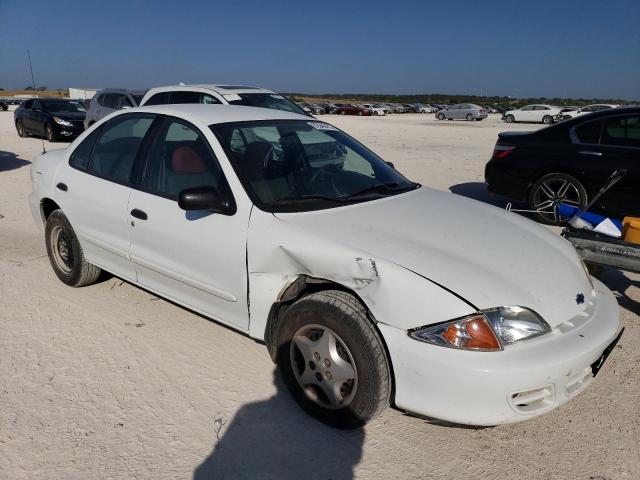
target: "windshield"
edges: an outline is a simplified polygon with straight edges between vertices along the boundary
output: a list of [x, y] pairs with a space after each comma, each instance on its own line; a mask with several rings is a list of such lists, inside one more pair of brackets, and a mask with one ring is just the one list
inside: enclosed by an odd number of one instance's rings
[[233, 105], [240, 105], [265, 108], [280, 110], [306, 115], [307, 115], [302, 108], [293, 102], [281, 95], [273, 93], [241, 93], [237, 95], [240, 99], [229, 100], [229, 103]]
[[418, 185], [409, 181], [380, 158], [346, 134], [326, 123], [314, 121], [272, 121], [240, 122], [210, 126], [219, 140], [250, 197], [259, 208], [272, 212], [290, 212], [314, 210], [377, 199], [415, 189]]
[[49, 100], [41, 101], [43, 111], [50, 112], [82, 112], [86, 110], [80, 108], [80, 104], [76, 102], [63, 101]]

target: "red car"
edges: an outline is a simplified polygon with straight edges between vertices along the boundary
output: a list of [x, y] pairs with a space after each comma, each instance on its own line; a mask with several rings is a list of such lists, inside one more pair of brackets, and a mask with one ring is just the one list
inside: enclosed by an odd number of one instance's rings
[[345, 105], [341, 106], [336, 110], [335, 114], [346, 115], [370, 116], [373, 114], [372, 110], [367, 109], [359, 105], [351, 104], [349, 105]]

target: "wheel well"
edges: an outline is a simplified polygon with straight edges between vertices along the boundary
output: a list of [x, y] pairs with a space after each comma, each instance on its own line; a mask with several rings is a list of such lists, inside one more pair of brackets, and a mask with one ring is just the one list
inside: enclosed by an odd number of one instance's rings
[[43, 221], [46, 221], [51, 213], [56, 210], [60, 209], [56, 202], [48, 198], [44, 198], [41, 202], [41, 214]]
[[385, 351], [390, 370], [391, 378], [391, 401], [393, 405], [395, 394], [395, 379], [394, 370], [391, 357], [386, 343], [384, 338], [376, 326], [377, 321], [366, 304], [355, 291], [339, 283], [330, 280], [303, 275], [299, 275], [279, 296], [277, 301], [272, 304], [265, 329], [264, 340], [269, 353], [273, 361], [276, 362], [277, 355], [276, 336], [279, 319], [293, 303], [299, 299], [311, 294], [327, 290], [339, 290], [348, 293], [358, 300], [366, 311], [368, 319], [370, 320], [377, 332]]

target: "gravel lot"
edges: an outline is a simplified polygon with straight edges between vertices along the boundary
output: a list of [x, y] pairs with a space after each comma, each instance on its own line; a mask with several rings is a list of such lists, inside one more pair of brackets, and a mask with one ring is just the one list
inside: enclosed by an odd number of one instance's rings
[[[625, 334], [595, 382], [574, 401], [542, 417], [520, 424], [478, 429], [411, 417], [391, 409], [362, 431], [338, 432], [315, 422], [302, 413], [285, 392], [263, 345], [115, 278], [83, 289], [70, 289], [57, 280], [49, 265], [42, 237], [27, 209], [30, 163], [43, 149], [40, 139], [19, 139], [10, 110], [0, 114], [0, 477], [9, 479], [164, 478], [297, 479], [441, 479], [640, 479], [640, 277], [607, 269], [602, 280], [618, 295]], [[406, 114], [380, 118], [321, 116], [355, 136], [411, 178], [426, 185], [487, 201], [482, 185], [483, 170], [499, 130], [538, 128], [526, 125], [506, 126], [495, 115], [483, 122], [436, 122], [431, 115]], [[46, 148], [64, 148], [63, 142]]]

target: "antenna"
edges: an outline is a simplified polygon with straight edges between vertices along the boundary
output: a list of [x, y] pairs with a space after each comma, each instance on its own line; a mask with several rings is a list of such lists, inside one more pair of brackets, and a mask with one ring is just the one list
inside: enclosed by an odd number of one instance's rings
[[[35, 83], [34, 76], [31, 59], [30, 54], [30, 49], [27, 49], [29, 63], [32, 81], [32, 87], [35, 98], [37, 98], [36, 88]], [[44, 138], [41, 138], [42, 142], [43, 150], [42, 154], [46, 153], [45, 143], [44, 142]]]

